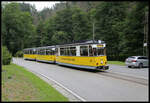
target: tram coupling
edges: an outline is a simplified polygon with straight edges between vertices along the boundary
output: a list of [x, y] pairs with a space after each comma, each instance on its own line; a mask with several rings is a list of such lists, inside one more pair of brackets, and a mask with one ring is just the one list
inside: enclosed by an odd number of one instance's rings
[[97, 69], [100, 70], [108, 70], [109, 68], [109, 66], [98, 66]]

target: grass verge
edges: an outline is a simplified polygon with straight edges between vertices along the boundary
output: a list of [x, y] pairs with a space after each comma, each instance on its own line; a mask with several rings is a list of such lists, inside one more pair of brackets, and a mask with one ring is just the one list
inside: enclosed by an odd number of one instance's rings
[[120, 61], [107, 61], [108, 64], [113, 64], [118, 65], [125, 66], [125, 63]]
[[26, 70], [22, 67], [12, 63], [9, 65], [2, 66], [2, 97], [2, 101], [68, 101], [68, 98], [65, 97], [61, 94], [54, 88], [51, 86], [46, 82], [38, 77], [32, 73]]

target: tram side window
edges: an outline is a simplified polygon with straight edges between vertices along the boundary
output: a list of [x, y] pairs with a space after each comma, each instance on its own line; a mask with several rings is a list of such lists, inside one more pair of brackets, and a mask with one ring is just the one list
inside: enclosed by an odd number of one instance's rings
[[28, 50], [28, 54], [30, 54], [30, 50]]
[[58, 48], [56, 48], [55, 53], [54, 55], [58, 56]]
[[28, 50], [26, 50], [25, 53], [28, 54]]
[[33, 54], [33, 50], [31, 50], [31, 54]]
[[89, 56], [93, 56], [93, 53], [92, 46], [89, 46]]
[[26, 51], [24, 49], [23, 53], [26, 54]]
[[45, 49], [42, 50], [42, 55], [45, 55]]
[[54, 50], [51, 50], [51, 55], [54, 55]]
[[29, 54], [32, 54], [32, 50], [28, 50], [30, 51]]
[[70, 47], [70, 56], [76, 56], [76, 47]]
[[49, 55], [49, 49], [46, 49], [46, 55]]
[[97, 56], [97, 48], [93, 48], [93, 56]]
[[34, 49], [33, 54], [36, 54], [36, 50], [35, 51]]
[[29, 50], [29, 54], [31, 54], [31, 50]]
[[40, 53], [41, 56], [43, 54], [43, 50], [41, 48]]
[[37, 54], [39, 55], [39, 50], [37, 50]]
[[80, 46], [80, 55], [83, 56], [88, 56], [88, 46]]
[[53, 55], [54, 53], [52, 52], [55, 52], [50, 49], [47, 49], [46, 51], [46, 55]]
[[65, 49], [64, 48], [60, 48], [60, 55], [65, 55]]
[[41, 50], [39, 50], [39, 55], [41, 55]]
[[65, 48], [65, 55], [68, 56], [70, 55], [70, 51], [69, 48]]
[[42, 50], [40, 50], [40, 55], [42, 55]]

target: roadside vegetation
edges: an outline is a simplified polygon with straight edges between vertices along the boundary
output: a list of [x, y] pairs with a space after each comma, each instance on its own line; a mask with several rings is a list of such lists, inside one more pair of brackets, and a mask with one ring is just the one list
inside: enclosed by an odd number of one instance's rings
[[9, 51], [6, 46], [2, 46], [2, 63], [3, 65], [7, 65], [11, 63], [12, 57], [11, 53]]
[[47, 83], [38, 77], [36, 76], [32, 73], [26, 70], [22, 67], [11, 63], [10, 65], [3, 65], [2, 68], [2, 84], [1, 86], [2, 90], [1, 95], [2, 93], [2, 101], [68, 101], [68, 99], [61, 94]]
[[125, 66], [125, 62], [119, 61], [107, 61], [107, 64], [113, 64], [118, 65]]

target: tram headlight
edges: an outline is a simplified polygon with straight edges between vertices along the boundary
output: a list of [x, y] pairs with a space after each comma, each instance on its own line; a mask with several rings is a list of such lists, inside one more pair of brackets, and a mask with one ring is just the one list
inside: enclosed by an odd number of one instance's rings
[[101, 64], [103, 64], [103, 61], [101, 59]]

